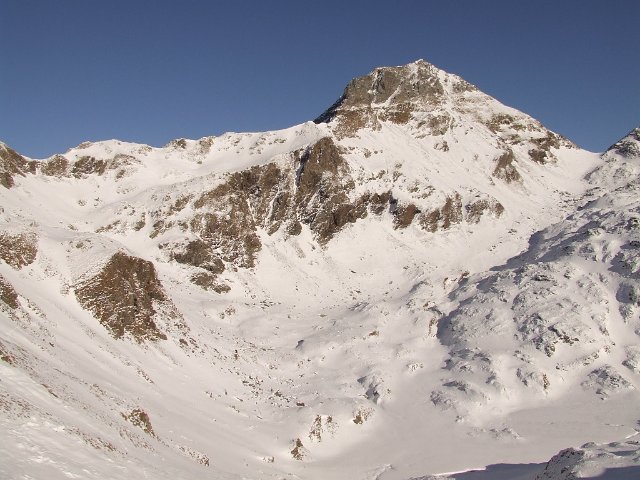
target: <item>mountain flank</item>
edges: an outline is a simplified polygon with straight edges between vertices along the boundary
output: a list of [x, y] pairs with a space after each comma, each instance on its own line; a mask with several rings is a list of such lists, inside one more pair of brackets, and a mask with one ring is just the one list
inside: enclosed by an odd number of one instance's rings
[[635, 129], [602, 154], [587, 152], [527, 115], [497, 101], [463, 79], [421, 60], [404, 66], [379, 68], [350, 82], [338, 100], [314, 120], [282, 130], [174, 140], [161, 148], [112, 140], [85, 143], [46, 159], [29, 159], [0, 143], [0, 424], [6, 434], [0, 442], [0, 475], [4, 478], [252, 478], [355, 479], [468, 478], [451, 472], [505, 464], [518, 474], [557, 480], [609, 470], [633, 475], [637, 467], [640, 342], [639, 228], [640, 130]]

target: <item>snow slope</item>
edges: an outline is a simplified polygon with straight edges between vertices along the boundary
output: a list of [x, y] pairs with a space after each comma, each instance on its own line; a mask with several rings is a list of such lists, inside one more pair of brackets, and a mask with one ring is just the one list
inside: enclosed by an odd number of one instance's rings
[[[338, 102], [316, 120], [281, 131], [176, 140], [161, 149], [114, 140], [82, 145], [46, 160], [27, 160], [3, 144], [0, 150], [0, 370], [0, 474], [5, 478], [289, 478], [408, 479], [499, 464], [541, 463], [562, 449], [590, 442], [612, 442], [636, 434], [639, 366], [636, 248], [638, 149], [637, 129], [602, 157], [580, 149], [529, 117], [497, 102], [461, 79], [421, 61], [402, 67], [382, 68], [351, 82]], [[615, 454], [631, 469], [636, 457]]]

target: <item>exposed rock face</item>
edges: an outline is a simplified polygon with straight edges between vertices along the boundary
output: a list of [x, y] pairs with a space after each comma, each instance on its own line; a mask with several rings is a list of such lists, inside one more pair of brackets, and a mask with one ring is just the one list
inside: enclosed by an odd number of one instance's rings
[[551, 149], [563, 146], [568, 148], [575, 146], [562, 136], [547, 130], [538, 122], [526, 116], [515, 113], [495, 113], [487, 117], [481, 116], [482, 104], [495, 101], [461, 78], [444, 72], [421, 59], [409, 65], [377, 68], [369, 74], [352, 80], [345, 89], [341, 97], [328, 109], [315, 119], [315, 123], [330, 123], [337, 138], [357, 136], [360, 129], [365, 128], [376, 130], [381, 129], [381, 122], [390, 122], [396, 124], [411, 124], [415, 137], [434, 136], [443, 136], [460, 120], [455, 117], [471, 116], [478, 120], [493, 134], [507, 145], [517, 145], [525, 141], [530, 142], [529, 157], [536, 162], [545, 163], [555, 159]]
[[101, 175], [105, 172], [107, 164], [105, 160], [100, 159], [96, 159], [90, 156], [83, 156], [74, 163], [72, 168], [71, 173], [74, 177], [79, 178], [86, 175], [95, 174]]
[[341, 154], [338, 148], [330, 139], [326, 138], [318, 142], [311, 147], [302, 152], [295, 152], [294, 156], [297, 168], [296, 185], [294, 198], [295, 210], [295, 216], [298, 221], [309, 226], [319, 243], [325, 244], [348, 223], [353, 223], [358, 219], [366, 217], [367, 213], [367, 207], [362, 200], [351, 201], [348, 193], [354, 189], [355, 185], [349, 173], [350, 169]]
[[496, 166], [493, 172], [493, 176], [502, 180], [508, 183], [517, 182], [521, 182], [522, 178], [514, 165], [515, 157], [512, 150], [509, 149], [497, 159]]
[[62, 155], [56, 155], [47, 161], [41, 164], [41, 171], [44, 175], [51, 176], [63, 176], [67, 175], [69, 167], [69, 162], [67, 158]]
[[[224, 176], [222, 183], [194, 198], [186, 197], [175, 201], [167, 207], [150, 214], [156, 220], [151, 235], [155, 237], [178, 223], [193, 236], [190, 240], [168, 244], [170, 258], [180, 263], [200, 268], [209, 272], [194, 275], [191, 280], [204, 288], [218, 291], [227, 289], [214, 279], [228, 268], [252, 268], [262, 247], [259, 230], [271, 235], [279, 231], [292, 236], [299, 235], [303, 227], [307, 228], [322, 247], [346, 226], [365, 218], [370, 214], [380, 215], [388, 211], [392, 214], [394, 228], [406, 228], [414, 223], [429, 232], [449, 228], [466, 220], [470, 223], [478, 223], [482, 215], [489, 213], [498, 218], [505, 209], [497, 200], [487, 195], [464, 205], [460, 194], [454, 193], [447, 197], [443, 205], [424, 210], [413, 203], [403, 203], [394, 198], [391, 190], [356, 193], [356, 184], [353, 173], [340, 147], [328, 136], [309, 146], [292, 152], [288, 162], [281, 161], [256, 166]], [[189, 204], [194, 213], [187, 221], [175, 218]], [[508, 161], [503, 169], [509, 173], [509, 179], [515, 175], [509, 168]]]
[[409, 226], [417, 214], [421, 213], [417, 206], [411, 203], [405, 206], [402, 205], [398, 206], [396, 201], [395, 206], [392, 213], [394, 214], [394, 228], [405, 228]]
[[622, 156], [627, 158], [640, 157], [640, 128], [635, 128], [626, 136], [607, 150], [618, 154]]
[[[509, 146], [505, 153], [513, 152], [511, 148], [521, 145], [527, 146], [528, 159], [541, 164], [557, 160], [552, 150], [560, 148], [575, 148], [575, 145], [564, 137], [548, 130], [538, 121], [520, 114], [499, 113], [491, 115], [488, 119], [481, 121], [491, 132], [498, 137], [504, 146]], [[498, 166], [503, 165], [510, 165], [515, 158], [508, 162], [509, 157], [500, 156]]]
[[204, 269], [214, 274], [220, 274], [226, 269], [223, 261], [211, 251], [209, 244], [203, 240], [198, 239], [190, 242], [185, 246], [183, 251], [174, 252], [173, 259], [179, 263], [196, 266]]
[[466, 221], [469, 223], [478, 223], [482, 217], [484, 215], [488, 213], [497, 218], [501, 216], [504, 211], [504, 206], [499, 202], [493, 198], [482, 198], [470, 203], [465, 206], [466, 216]]
[[24, 233], [18, 234], [0, 233], [0, 259], [4, 260], [9, 265], [16, 269], [19, 269], [30, 264], [35, 260], [37, 253], [37, 238], [34, 234]]
[[293, 448], [290, 452], [293, 459], [301, 461], [308, 455], [308, 450], [304, 446], [301, 440], [298, 437], [294, 442]]
[[[226, 181], [212, 190], [200, 196], [193, 204], [196, 214], [189, 223], [189, 228], [198, 238], [191, 250], [197, 250], [197, 255], [185, 259], [185, 263], [204, 268], [213, 273], [221, 273], [224, 268], [223, 261], [242, 268], [250, 268], [254, 266], [257, 253], [261, 247], [261, 242], [256, 232], [257, 228], [258, 213], [263, 213], [267, 207], [265, 203], [271, 190], [280, 179], [281, 173], [278, 167], [273, 164], [256, 167], [230, 175]], [[252, 204], [257, 210], [251, 209]]]
[[[353, 79], [346, 88], [342, 96], [326, 111], [314, 121], [317, 123], [337, 121], [336, 133], [340, 137], [352, 136], [363, 127], [378, 129], [381, 121], [388, 121], [399, 124], [407, 124], [412, 117], [412, 113], [418, 109], [431, 110], [442, 103], [445, 92], [438, 74], [439, 70], [433, 66], [421, 60], [413, 64], [397, 67], [388, 67], [378, 68], [366, 76]], [[429, 126], [434, 130], [442, 130], [441, 126], [449, 120], [441, 115], [430, 119]], [[465, 82], [462, 89], [474, 88]]]
[[14, 176], [24, 176], [28, 173], [34, 174], [36, 170], [36, 162], [32, 161], [29, 161], [15, 151], [4, 144], [0, 142], [0, 184], [6, 188], [10, 188], [14, 186]]
[[270, 235], [283, 228], [288, 235], [298, 235], [302, 229], [302, 225], [306, 225], [320, 244], [324, 245], [346, 225], [367, 216], [369, 205], [374, 213], [382, 213], [389, 194], [368, 194], [354, 201], [348, 195], [356, 188], [349, 167], [339, 149], [330, 138], [324, 138], [307, 148], [292, 153], [291, 164], [280, 165], [275, 163], [252, 167], [229, 175], [224, 182], [193, 201], [195, 214], [188, 224], [189, 229], [197, 238], [183, 245], [174, 246], [172, 255], [176, 261], [205, 269], [214, 275], [224, 272], [225, 263], [242, 268], [252, 268], [255, 264], [256, 256], [262, 246], [258, 234], [259, 227]]
[[18, 300], [18, 296], [12, 285], [2, 276], [0, 274], [0, 301], [7, 305], [12, 309], [16, 309], [19, 305]]
[[569, 143], [563, 137], [548, 131], [546, 136], [539, 138], [535, 138], [530, 141], [536, 146], [528, 152], [531, 158], [536, 162], [542, 164], [555, 160], [555, 158], [551, 152], [551, 148], [558, 148], [564, 144]]
[[231, 290], [228, 285], [216, 281], [216, 276], [205, 272], [199, 272], [193, 275], [192, 275], [190, 279], [192, 283], [199, 286], [205, 290], [211, 290], [217, 293], [225, 293]]
[[117, 154], [111, 158], [97, 158], [87, 155], [81, 156], [72, 162], [63, 155], [56, 155], [38, 164], [41, 173], [47, 176], [85, 178], [91, 175], [104, 175], [106, 172], [118, 170], [116, 174], [116, 179], [121, 178], [126, 172], [126, 167], [140, 162], [134, 156], [123, 154]]
[[461, 196], [457, 193], [456, 194], [446, 199], [445, 203], [442, 207], [426, 213], [420, 216], [419, 220], [421, 227], [430, 232], [434, 232], [440, 229], [449, 229], [452, 225], [461, 223], [463, 219], [463, 209]]
[[166, 335], [159, 330], [154, 321], [157, 304], [172, 305], [157, 277], [155, 269], [151, 262], [117, 251], [112, 257], [99, 274], [75, 286], [75, 294], [80, 304], [86, 309], [92, 312], [104, 327], [117, 339], [129, 334], [138, 342], [166, 339]]
[[136, 408], [130, 412], [121, 414], [123, 418], [131, 423], [135, 426], [143, 430], [144, 432], [152, 437], [157, 437], [154, 431], [148, 414], [142, 409]]

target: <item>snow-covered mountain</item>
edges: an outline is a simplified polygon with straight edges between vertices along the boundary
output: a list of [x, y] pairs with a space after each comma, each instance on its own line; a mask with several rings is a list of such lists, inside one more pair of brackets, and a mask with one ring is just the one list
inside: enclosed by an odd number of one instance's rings
[[45, 160], [31, 160], [0, 143], [0, 407], [0, 471], [5, 478], [196, 478], [407, 479], [501, 463], [541, 462], [568, 446], [625, 439], [636, 434], [640, 362], [637, 248], [640, 243], [637, 191], [640, 142], [638, 129], [601, 156], [582, 150], [528, 116], [503, 105], [460, 78], [422, 61], [400, 67], [380, 68], [349, 83], [339, 100], [314, 121], [279, 131], [176, 140], [161, 148], [116, 141], [87, 143]]

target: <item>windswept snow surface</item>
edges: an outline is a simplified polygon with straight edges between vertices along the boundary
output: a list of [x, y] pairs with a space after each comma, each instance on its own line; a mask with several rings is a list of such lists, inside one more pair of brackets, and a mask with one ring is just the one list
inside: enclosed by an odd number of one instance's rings
[[[448, 99], [439, 104], [451, 120], [439, 135], [421, 131], [419, 110], [407, 124], [384, 120], [344, 137], [333, 123], [307, 123], [282, 131], [177, 140], [162, 148], [108, 141], [82, 145], [57, 158], [35, 162], [35, 173], [15, 174], [13, 188], [0, 187], [0, 474], [1, 478], [321, 479], [512, 478], [565, 479], [544, 463], [563, 449], [592, 442], [580, 459], [579, 474], [598, 475], [601, 470], [636, 473], [640, 374], [638, 254], [640, 246], [640, 206], [637, 189], [640, 160], [632, 151], [638, 135], [627, 137], [630, 148], [616, 147], [601, 157], [562, 142], [550, 147], [548, 161], [534, 161], [529, 143], [553, 137], [536, 122], [442, 72], [436, 72]], [[425, 212], [459, 196], [462, 206], [489, 197], [503, 205], [475, 220], [462, 208], [462, 220], [430, 231], [414, 223], [400, 226], [390, 200], [380, 213], [357, 218], [323, 242], [305, 222], [298, 233], [255, 225], [259, 244], [253, 266], [241, 256], [226, 256], [216, 279], [231, 289], [207, 290], [192, 281], [194, 273], [211, 272], [183, 262], [174, 247], [201, 225], [200, 202], [220, 185], [230, 203], [240, 193], [227, 193], [229, 172], [258, 172], [267, 165], [294, 172], [300, 155], [328, 137], [348, 165], [349, 202], [367, 193], [392, 192], [390, 199]], [[156, 292], [150, 310], [161, 339], [151, 342], [127, 334], [118, 339], [105, 327], [119, 312], [99, 322], [79, 292], [103, 273], [116, 252], [124, 252], [148, 270], [144, 286], [162, 284], [166, 298]], [[509, 148], [520, 179], [509, 183], [496, 172], [496, 160]], [[143, 273], [127, 270], [116, 271], [134, 290]], [[105, 281], [104, 296], [90, 300], [106, 303], [114, 286]], [[224, 215], [224, 207], [211, 202], [207, 215]], [[54, 160], [64, 166], [54, 174], [42, 173]], [[428, 67], [419, 62], [405, 70], [414, 76]], [[143, 306], [137, 298], [126, 308], [138, 315]], [[253, 202], [245, 215], [259, 216]]]

